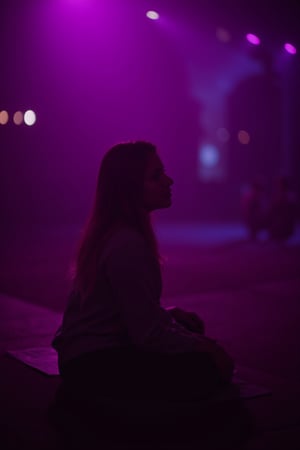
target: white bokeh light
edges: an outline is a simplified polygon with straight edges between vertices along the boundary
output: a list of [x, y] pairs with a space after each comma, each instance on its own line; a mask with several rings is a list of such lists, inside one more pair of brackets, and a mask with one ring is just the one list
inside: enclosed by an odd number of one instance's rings
[[31, 110], [27, 110], [24, 115], [24, 121], [26, 125], [31, 126], [35, 124], [36, 120], [36, 116], [35, 112]]
[[146, 15], [149, 19], [153, 20], [157, 20], [159, 19], [159, 15], [156, 11], [150, 10], [151, 11], [147, 11]]
[[201, 161], [202, 165], [206, 167], [211, 168], [217, 165], [220, 159], [219, 151], [217, 147], [213, 145], [209, 144], [207, 144], [202, 147], [199, 152], [199, 160]]

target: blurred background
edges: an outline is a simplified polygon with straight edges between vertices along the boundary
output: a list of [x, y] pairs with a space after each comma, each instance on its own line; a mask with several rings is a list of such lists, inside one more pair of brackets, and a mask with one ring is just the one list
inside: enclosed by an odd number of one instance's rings
[[[156, 143], [167, 172], [174, 179], [172, 208], [155, 212], [154, 218], [160, 249], [166, 263], [163, 267], [163, 303], [197, 312], [205, 321], [207, 333], [223, 344], [239, 365], [250, 370], [245, 380], [272, 391], [272, 396], [250, 402], [262, 432], [262, 441], [248, 449], [300, 449], [299, 389], [300, 209], [300, 2], [293, 0], [276, 1], [264, 0], [0, 0], [0, 356], [1, 374], [0, 441], [7, 436], [7, 443], [0, 448], [51, 448], [42, 424], [55, 384], [55, 378], [43, 377], [4, 355], [7, 350], [49, 346], [66, 305], [71, 286], [69, 265], [74, 257], [80, 230], [92, 205], [99, 165], [103, 154], [113, 145], [121, 141], [143, 139]], [[290, 182], [278, 184], [279, 177]], [[273, 199], [276, 209], [269, 211]]]
[[268, 193], [278, 175], [290, 176], [294, 192], [300, 194], [300, 126], [299, 6], [290, 0], [271, 6], [270, 1], [188, 0], [2, 0], [0, 7], [1, 68], [0, 73], [0, 200], [1, 222], [5, 228], [39, 225], [82, 224], [92, 203], [99, 163], [104, 152], [115, 143], [126, 140], [145, 139], [156, 144], [168, 172], [175, 180], [172, 208], [158, 213], [158, 220], [232, 221], [240, 218], [240, 196], [252, 180], [261, 179]]

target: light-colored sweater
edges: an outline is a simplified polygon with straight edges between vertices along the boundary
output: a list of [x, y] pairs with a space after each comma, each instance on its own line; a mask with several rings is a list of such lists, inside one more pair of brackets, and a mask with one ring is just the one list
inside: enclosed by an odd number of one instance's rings
[[150, 252], [143, 237], [136, 231], [129, 229], [124, 229], [116, 232], [106, 245], [99, 262], [97, 284], [94, 293], [82, 303], [79, 293], [73, 290], [70, 295], [67, 307], [64, 313], [62, 324], [56, 334], [52, 344], [58, 353], [60, 366], [72, 359], [88, 352], [114, 347], [133, 346], [149, 351], [173, 353], [196, 351], [199, 346], [199, 337], [176, 322], [168, 311], [161, 306], [160, 301], [162, 286], [160, 268]]

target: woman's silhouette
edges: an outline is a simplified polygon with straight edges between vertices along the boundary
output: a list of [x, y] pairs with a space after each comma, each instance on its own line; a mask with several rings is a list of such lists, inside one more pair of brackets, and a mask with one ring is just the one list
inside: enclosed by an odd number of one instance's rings
[[62, 382], [57, 395], [57, 400], [70, 405], [74, 412], [77, 406], [85, 415], [87, 410], [93, 410], [96, 414], [103, 410], [103, 399], [107, 399], [114, 412], [126, 405], [127, 410], [149, 411], [154, 404], [157, 411], [160, 404], [174, 401], [199, 400], [210, 397], [230, 383], [234, 367], [232, 359], [216, 341], [205, 336], [203, 322], [195, 313], [176, 308], [164, 309], [160, 304], [162, 288], [159, 251], [150, 218], [151, 212], [157, 209], [170, 207], [172, 179], [167, 175], [154, 145], [141, 141], [118, 144], [109, 150], [103, 158], [100, 168], [94, 205], [82, 237], [74, 269], [73, 286], [61, 325], [53, 341], [53, 346], [58, 351], [59, 366]]

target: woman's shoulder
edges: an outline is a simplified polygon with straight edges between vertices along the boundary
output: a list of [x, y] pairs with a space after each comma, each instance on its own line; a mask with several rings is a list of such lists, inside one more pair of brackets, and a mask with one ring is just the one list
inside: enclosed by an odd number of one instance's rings
[[117, 271], [121, 270], [124, 273], [135, 271], [141, 273], [146, 270], [147, 274], [152, 266], [154, 272], [159, 272], [159, 267], [156, 260], [153, 255], [146, 240], [142, 234], [137, 230], [129, 228], [123, 228], [115, 231], [108, 239], [101, 253], [99, 261], [99, 269], [107, 271]]

